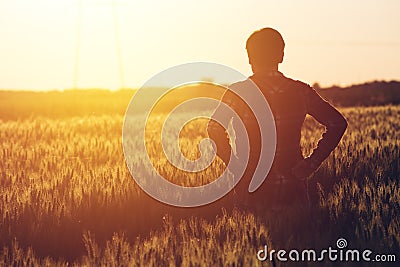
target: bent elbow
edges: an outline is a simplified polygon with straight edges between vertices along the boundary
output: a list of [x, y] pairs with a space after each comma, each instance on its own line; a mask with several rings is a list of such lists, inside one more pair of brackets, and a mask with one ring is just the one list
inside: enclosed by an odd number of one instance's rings
[[327, 131], [336, 133], [339, 136], [343, 136], [343, 135], [346, 130], [348, 126], [348, 123], [346, 119], [342, 116], [341, 117], [327, 125]]

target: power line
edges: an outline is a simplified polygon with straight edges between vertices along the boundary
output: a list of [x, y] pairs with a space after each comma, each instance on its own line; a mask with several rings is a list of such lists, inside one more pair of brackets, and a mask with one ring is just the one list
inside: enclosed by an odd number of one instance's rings
[[[118, 1], [114, 0], [112, 2], [112, 11], [114, 31], [114, 36], [116, 52], [118, 64], [120, 84], [121, 88], [125, 88], [124, 70], [122, 53], [120, 37], [118, 16], [117, 7]], [[83, 0], [78, 0], [78, 8], [77, 23], [76, 38], [75, 61], [74, 70], [73, 85], [74, 89], [78, 87], [79, 76], [80, 54], [81, 42], [81, 38], [83, 14]]]
[[73, 82], [74, 82], [73, 87], [75, 90], [78, 86], [79, 68], [79, 66], [80, 48], [81, 44], [81, 40], [82, 22], [82, 16], [83, 0], [78, 0], [78, 8], [77, 23], [76, 42], [75, 56], [74, 75]]
[[112, 3], [113, 18], [114, 24], [114, 33], [116, 49], [117, 56], [118, 60], [119, 72], [120, 82], [121, 88], [125, 88], [125, 84], [123, 66], [123, 61], [121, 47], [120, 37], [119, 28], [119, 24], [117, 8], [117, 1], [113, 0]]

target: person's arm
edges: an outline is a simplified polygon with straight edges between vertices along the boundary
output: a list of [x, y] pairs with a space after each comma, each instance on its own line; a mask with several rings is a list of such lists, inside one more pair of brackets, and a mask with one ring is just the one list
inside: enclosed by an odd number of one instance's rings
[[231, 146], [229, 142], [229, 138], [228, 134], [226, 130], [232, 118], [231, 113], [228, 108], [221, 103], [225, 103], [229, 105], [231, 101], [231, 94], [228, 90], [224, 95], [220, 103], [214, 112], [209, 122], [207, 127], [207, 131], [209, 136], [215, 143], [216, 147], [213, 148], [216, 152], [217, 156], [227, 165], [228, 165], [230, 159], [231, 151]]
[[292, 170], [294, 175], [298, 178], [303, 178], [307, 177], [314, 172], [336, 147], [341, 139], [347, 127], [347, 122], [340, 112], [323, 99], [321, 97], [315, 90], [310, 87], [308, 87], [305, 93], [307, 113], [315, 118], [318, 122], [326, 127], [326, 131], [322, 134], [322, 138], [318, 142], [317, 146], [308, 157], [298, 163]]

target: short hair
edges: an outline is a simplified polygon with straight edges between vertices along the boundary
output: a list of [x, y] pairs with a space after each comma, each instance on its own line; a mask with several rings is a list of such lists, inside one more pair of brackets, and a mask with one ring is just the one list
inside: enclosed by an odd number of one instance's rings
[[246, 48], [251, 65], [252, 64], [260, 65], [267, 64], [276, 63], [280, 63], [281, 58], [285, 45], [282, 35], [276, 30], [272, 28], [267, 27], [253, 32], [247, 40], [246, 44]]

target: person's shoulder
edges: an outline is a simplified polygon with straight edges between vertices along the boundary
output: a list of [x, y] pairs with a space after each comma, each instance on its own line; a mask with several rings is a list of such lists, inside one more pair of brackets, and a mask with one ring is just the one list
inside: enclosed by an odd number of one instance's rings
[[231, 84], [227, 86], [227, 89], [224, 95], [225, 98], [235, 98], [237, 94], [238, 95], [241, 95], [247, 92], [247, 93], [252, 91], [254, 90], [258, 90], [258, 88], [256, 84], [249, 78]]
[[233, 83], [228, 86], [229, 88], [230, 89], [234, 91], [239, 90], [243, 90], [241, 89], [248, 88], [250, 86], [256, 86], [256, 84], [249, 78], [247, 78], [247, 79]]
[[301, 90], [305, 92], [312, 90], [314, 89], [307, 83], [300, 80], [290, 78], [285, 76], [284, 78], [286, 79], [287, 83], [291, 85], [293, 87], [298, 90]]

